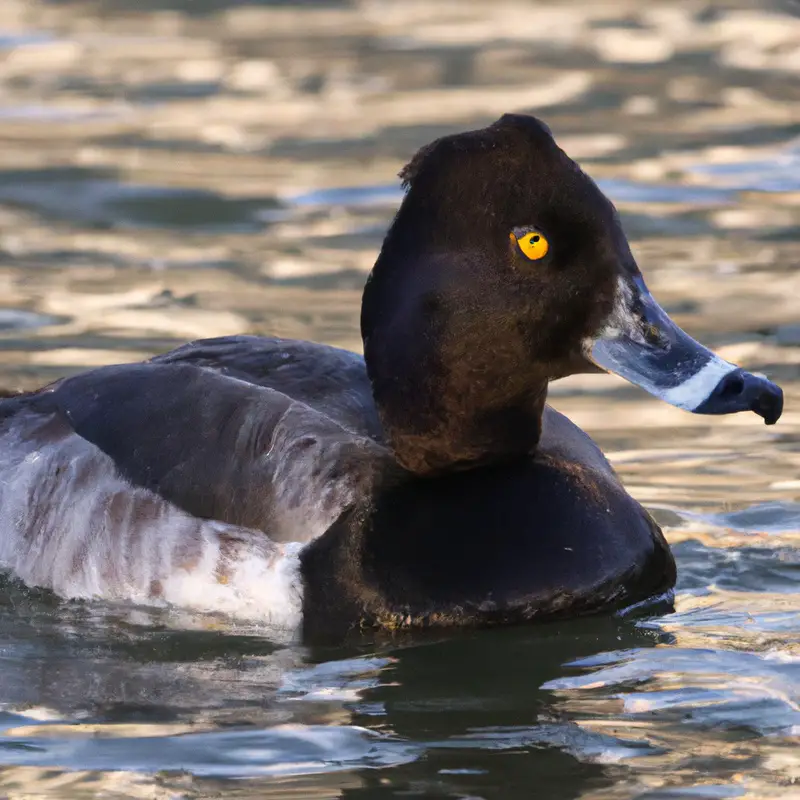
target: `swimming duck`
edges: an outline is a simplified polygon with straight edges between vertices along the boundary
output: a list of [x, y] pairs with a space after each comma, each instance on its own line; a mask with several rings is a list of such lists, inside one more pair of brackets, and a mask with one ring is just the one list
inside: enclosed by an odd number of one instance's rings
[[401, 173], [406, 192], [364, 289], [361, 318], [364, 355], [314, 343], [246, 335], [196, 341], [142, 363], [97, 368], [0, 402], [0, 562], [29, 585], [48, 587], [59, 595], [145, 603], [161, 602], [261, 619], [314, 636], [340, 635], [355, 629], [499, 624], [582, 614], [634, 603], [671, 589], [676, 576], [672, 554], [657, 524], [625, 490], [611, 466], [589, 436], [546, 403], [549, 381], [578, 372], [609, 370], [686, 411], [716, 415], [752, 410], [772, 425], [783, 411], [780, 387], [717, 357], [677, 327], [649, 294], [612, 204], [590, 178], [559, 148], [547, 126], [535, 117], [509, 114], [483, 129], [446, 136], [421, 149]]

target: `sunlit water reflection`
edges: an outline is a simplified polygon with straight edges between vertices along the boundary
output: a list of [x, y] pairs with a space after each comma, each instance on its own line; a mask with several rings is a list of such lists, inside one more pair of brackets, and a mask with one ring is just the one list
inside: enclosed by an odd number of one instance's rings
[[800, 360], [800, 25], [792, 2], [552, 2], [282, 2], [233, 0], [5, 0], [0, 7], [0, 356], [4, 388], [29, 387], [88, 366], [143, 357], [194, 337], [264, 331], [358, 348], [359, 291], [401, 194], [393, 176], [417, 146], [442, 133], [484, 124], [507, 109], [537, 112], [618, 204], [648, 284], [678, 322], [731, 360], [779, 380], [787, 391], [787, 412], [774, 429], [743, 417], [712, 419], [685, 415], [608, 376], [577, 377], [552, 386], [551, 401], [597, 438], [635, 495], [653, 511], [673, 544], [681, 574], [674, 614], [657, 608], [554, 626], [372, 642], [326, 651], [278, 643], [264, 630], [174, 611], [62, 602], [7, 581], [0, 594], [0, 791], [15, 797], [456, 797], [460, 798], [800, 797], [800, 416], [796, 409]]

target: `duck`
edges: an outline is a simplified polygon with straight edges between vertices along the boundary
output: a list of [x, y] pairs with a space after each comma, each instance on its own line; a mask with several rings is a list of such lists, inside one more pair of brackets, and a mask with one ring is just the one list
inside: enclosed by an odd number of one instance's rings
[[313, 639], [379, 631], [455, 628], [528, 623], [609, 611], [670, 594], [676, 581], [675, 561], [662, 531], [644, 507], [631, 496], [594, 440], [546, 402], [550, 382], [577, 373], [610, 371], [686, 412], [725, 415], [749, 410], [774, 425], [784, 408], [781, 387], [722, 359], [679, 328], [649, 293], [611, 200], [558, 145], [550, 128], [535, 116], [508, 113], [484, 128], [446, 135], [421, 148], [400, 173], [404, 194], [363, 290], [360, 322], [364, 355], [320, 343], [246, 335], [197, 340], [142, 362], [99, 367], [0, 400], [0, 565], [17, 579], [63, 598], [168, 606], [255, 620]]

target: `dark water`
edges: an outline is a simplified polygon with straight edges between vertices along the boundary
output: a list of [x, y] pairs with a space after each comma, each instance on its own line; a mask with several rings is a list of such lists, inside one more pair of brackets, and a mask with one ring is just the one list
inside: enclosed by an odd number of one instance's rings
[[650, 287], [679, 322], [726, 357], [783, 382], [788, 411], [775, 429], [743, 417], [716, 419], [687, 416], [610, 377], [576, 377], [553, 386], [552, 401], [599, 440], [633, 493], [657, 515], [675, 549], [680, 575], [674, 614], [659, 610], [522, 629], [364, 642], [326, 651], [278, 643], [268, 631], [172, 610], [65, 603], [7, 581], [0, 592], [0, 792], [13, 797], [206, 797], [657, 798], [800, 797], [800, 382], [800, 19], [794, 2], [521, 2], [255, 2], [212, 0], [5, 0], [0, 6], [0, 361], [3, 387], [29, 387], [87, 366], [148, 356], [192, 337], [264, 331], [358, 348], [359, 290], [400, 196], [394, 175], [415, 148], [441, 133], [484, 124], [508, 109], [538, 113], [617, 203]]

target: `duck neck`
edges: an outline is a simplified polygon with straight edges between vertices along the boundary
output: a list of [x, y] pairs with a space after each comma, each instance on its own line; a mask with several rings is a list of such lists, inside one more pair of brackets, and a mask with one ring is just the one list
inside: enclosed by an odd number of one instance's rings
[[[405, 469], [419, 476], [429, 476], [505, 462], [534, 453], [541, 434], [541, 420], [546, 394], [545, 387], [539, 392], [503, 397], [496, 395], [489, 404], [482, 393], [462, 380], [430, 381], [427, 376], [407, 372], [401, 379], [405, 385], [401, 391], [396, 386], [386, 393], [377, 388], [374, 392], [382, 424], [398, 463]], [[501, 376], [493, 376], [487, 372], [475, 370], [475, 382], [486, 381], [486, 386], [497, 385]], [[381, 381], [372, 383], [380, 388]]]
[[507, 461], [534, 452], [539, 440], [548, 382], [545, 371], [538, 372], [531, 361], [530, 345], [513, 324], [488, 326], [468, 309], [443, 308], [435, 291], [423, 288], [413, 297], [393, 289], [392, 281], [375, 269], [365, 291], [362, 318], [365, 357], [373, 394], [386, 436], [401, 467], [418, 475], [433, 475]]

